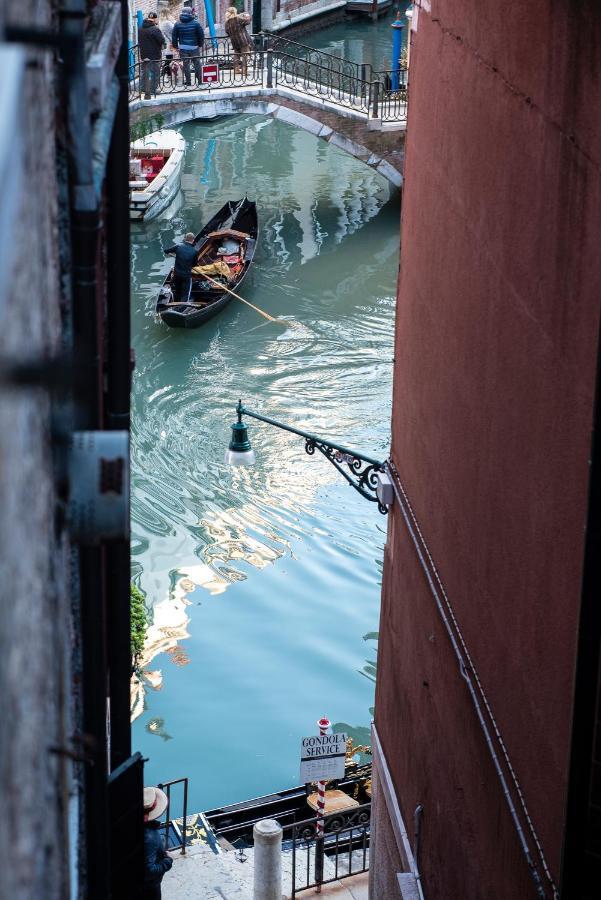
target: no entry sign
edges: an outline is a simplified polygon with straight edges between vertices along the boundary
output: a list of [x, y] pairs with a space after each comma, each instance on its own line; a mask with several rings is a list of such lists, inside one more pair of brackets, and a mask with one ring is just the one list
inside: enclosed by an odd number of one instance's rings
[[214, 63], [209, 64], [205, 64], [201, 66], [201, 83], [216, 83], [219, 79], [219, 69], [218, 64]]
[[301, 744], [301, 756], [300, 779], [301, 783], [340, 778], [344, 777], [345, 771], [345, 765], [346, 747], [348, 736], [343, 733], [318, 735], [303, 738]]

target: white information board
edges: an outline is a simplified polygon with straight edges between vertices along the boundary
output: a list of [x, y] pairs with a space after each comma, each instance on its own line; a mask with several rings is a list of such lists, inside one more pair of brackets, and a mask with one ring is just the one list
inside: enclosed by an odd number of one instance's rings
[[303, 738], [301, 744], [301, 755], [300, 778], [301, 783], [306, 783], [314, 781], [335, 779], [344, 777], [345, 771], [345, 765], [346, 747], [348, 736], [342, 732], [337, 734], [321, 735], [312, 736]]

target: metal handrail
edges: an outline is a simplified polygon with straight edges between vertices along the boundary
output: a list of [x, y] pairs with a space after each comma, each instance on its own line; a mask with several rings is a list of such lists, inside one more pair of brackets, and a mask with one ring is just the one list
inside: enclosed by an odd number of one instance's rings
[[[130, 64], [130, 100], [141, 96], [150, 87], [150, 94], [184, 93], [188, 91], [207, 90], [227, 86], [251, 86], [273, 88], [279, 84], [305, 95], [332, 102], [371, 118], [386, 121], [401, 121], [407, 117], [406, 71], [374, 73], [370, 66], [346, 63], [338, 58], [317, 52], [315, 57], [302, 57], [288, 54], [282, 50], [259, 47], [241, 57], [234, 53], [229, 42], [223, 42], [223, 50], [208, 45], [197, 55], [185, 63], [176, 56], [164, 60], [135, 62]], [[217, 81], [210, 84], [200, 84], [200, 67], [208, 63], [217, 63]], [[391, 89], [396, 77], [400, 78], [398, 90]], [[278, 39], [280, 47], [294, 44]], [[330, 63], [333, 59], [339, 64], [337, 68]], [[186, 74], [190, 84], [185, 84]]]
[[187, 811], [188, 803], [188, 784], [189, 780], [187, 777], [181, 778], [157, 785], [162, 790], [164, 790], [167, 796], [167, 801], [165, 829], [165, 834], [166, 846], [168, 847], [169, 830], [173, 822], [171, 815], [171, 787], [178, 784], [183, 784], [183, 826], [181, 831], [182, 837], [182, 843], [177, 845], [173, 849], [182, 849], [182, 854], [185, 854], [186, 850]]
[[[358, 77], [368, 81], [380, 80], [386, 75], [391, 75], [393, 70], [381, 69], [376, 69], [369, 63], [357, 63], [326, 51], [308, 46], [284, 37], [264, 32], [251, 35], [256, 52], [265, 52], [270, 49], [273, 53], [279, 53], [278, 47], [282, 46], [284, 55], [300, 59], [306, 59], [310, 57], [317, 57], [324, 61], [320, 64], [326, 66], [331, 65], [333, 69], [338, 65], [354, 68]], [[220, 37], [204, 43], [200, 56], [204, 57], [219, 56], [223, 53], [230, 56], [232, 52], [231, 40], [227, 37]], [[132, 62], [139, 62], [139, 45], [135, 44], [129, 49], [130, 57], [134, 57]], [[402, 79], [406, 82], [407, 67], [401, 67]]]
[[[375, 73], [371, 64], [357, 63], [319, 49], [313, 48], [280, 36], [269, 36], [270, 40], [264, 49], [270, 49], [277, 53], [282, 52], [286, 55], [300, 59], [307, 59], [314, 56], [324, 61], [320, 65], [331, 66], [333, 70], [340, 65], [355, 69], [356, 76], [370, 80]], [[277, 50], [280, 45], [284, 48], [283, 51]]]
[[299, 59], [280, 53], [277, 57], [277, 62], [274, 68], [276, 75], [276, 83], [284, 84], [303, 93], [325, 99], [330, 99], [342, 106], [369, 111], [370, 81], [351, 74], [333, 72], [327, 67], [315, 62]]
[[[291, 896], [293, 900], [300, 891], [330, 883], [367, 871], [369, 867], [369, 843], [371, 812], [371, 802], [353, 808], [332, 813], [323, 817], [324, 829], [324, 836], [318, 836], [318, 822], [321, 818], [317, 815], [296, 823], [292, 828], [292, 877]], [[304, 849], [307, 854], [302, 883], [297, 886], [297, 874], [303, 874], [297, 866], [297, 849]], [[334, 875], [329, 878], [324, 878], [324, 857], [326, 853], [334, 858]], [[345, 856], [347, 860], [348, 871], [340, 873], [339, 860]], [[360, 852], [360, 865], [355, 867], [353, 853]], [[311, 863], [311, 851], [313, 847], [313, 875]]]

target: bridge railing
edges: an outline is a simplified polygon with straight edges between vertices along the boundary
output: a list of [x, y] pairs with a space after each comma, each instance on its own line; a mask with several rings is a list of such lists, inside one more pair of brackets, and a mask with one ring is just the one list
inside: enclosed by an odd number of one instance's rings
[[383, 122], [396, 122], [406, 120], [406, 72], [374, 72], [370, 65], [353, 63], [282, 38], [258, 34], [255, 38], [255, 49], [245, 54], [235, 54], [228, 39], [216, 39], [216, 46], [207, 40], [201, 52], [193, 58], [181, 59], [177, 53], [166, 54], [161, 61], [141, 61], [136, 58], [137, 48], [133, 48], [130, 60], [130, 99], [227, 87], [253, 86], [270, 89], [280, 85], [303, 96], [313, 97]]
[[384, 121], [397, 121], [401, 119], [406, 119], [407, 111], [407, 70], [396, 72], [389, 70], [377, 74], [379, 82], [382, 86], [379, 101], [379, 117]]
[[[191, 92], [218, 87], [247, 86], [265, 87], [265, 54], [261, 52], [249, 53], [240, 58], [227, 46], [219, 56], [211, 49], [189, 59], [182, 59], [176, 54], [168, 54], [160, 61], [140, 61], [130, 64], [129, 93], [130, 100], [161, 95]], [[215, 65], [216, 80], [203, 83], [202, 78], [203, 67], [207, 65]]]
[[372, 82], [359, 76], [352, 70], [333, 70], [327, 65], [323, 65], [310, 59], [301, 59], [287, 56], [281, 52], [273, 56], [272, 71], [272, 85], [283, 85], [290, 89], [315, 98], [332, 102], [340, 106], [369, 114], [372, 102]]
[[357, 78], [369, 81], [374, 80], [374, 70], [370, 64], [358, 63], [350, 61], [336, 55], [304, 45], [286, 38], [275, 35], [262, 34], [256, 36], [255, 40], [262, 41], [263, 50], [271, 49], [275, 56], [281, 54], [289, 58], [294, 58], [317, 64], [326, 69], [344, 76]]

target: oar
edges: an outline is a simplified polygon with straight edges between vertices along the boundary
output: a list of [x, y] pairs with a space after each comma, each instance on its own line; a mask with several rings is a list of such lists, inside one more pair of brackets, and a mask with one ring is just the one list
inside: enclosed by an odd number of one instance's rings
[[293, 326], [299, 327], [298, 323], [293, 321], [274, 317], [259, 308], [243, 298], [220, 282], [213, 279], [209, 276], [203, 273], [202, 277], [214, 284], [220, 289], [224, 290], [231, 295], [270, 321], [275, 322], [286, 327]]

